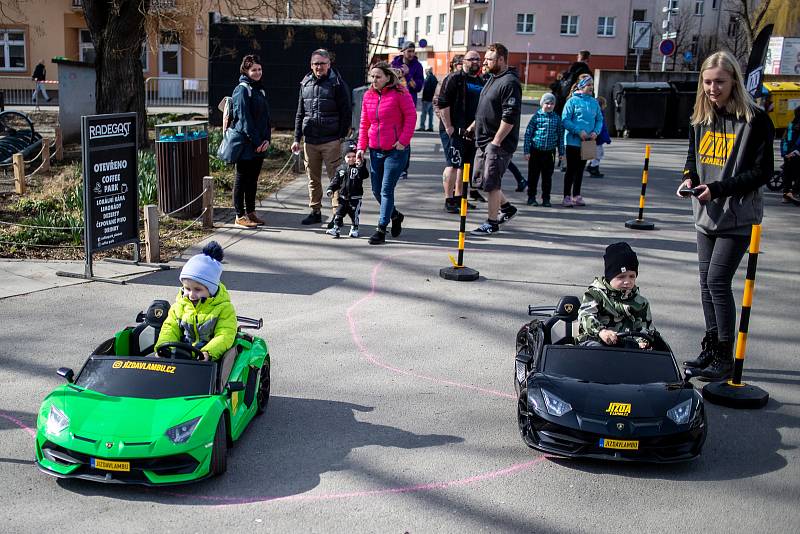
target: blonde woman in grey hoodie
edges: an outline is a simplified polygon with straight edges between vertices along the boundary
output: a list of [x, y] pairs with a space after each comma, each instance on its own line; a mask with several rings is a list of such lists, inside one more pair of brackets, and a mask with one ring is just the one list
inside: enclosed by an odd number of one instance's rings
[[[682, 363], [702, 380], [714, 381], [728, 378], [733, 368], [733, 345], [736, 315], [735, 304], [731, 287], [732, 279], [748, 247], [752, 225], [761, 223], [763, 211], [761, 188], [772, 175], [774, 166], [773, 155], [774, 128], [767, 114], [756, 106], [744, 86], [742, 72], [735, 58], [727, 52], [721, 51], [709, 56], [702, 64], [695, 106], [691, 121], [689, 148], [684, 171], [684, 178], [677, 191], [678, 196], [691, 199], [697, 238], [702, 307], [705, 319], [706, 333], [701, 343], [702, 351], [696, 359]], [[695, 188], [693, 194], [685, 191], [689, 188]]]

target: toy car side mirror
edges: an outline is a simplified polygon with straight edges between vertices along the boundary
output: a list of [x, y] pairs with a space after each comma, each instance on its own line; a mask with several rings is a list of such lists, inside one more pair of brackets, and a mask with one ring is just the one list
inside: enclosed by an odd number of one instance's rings
[[69, 383], [73, 383], [74, 379], [74, 373], [72, 369], [63, 367], [57, 369], [57, 374], [65, 379]]
[[135, 321], [137, 322], [135, 323], [140, 323], [144, 322], [145, 318], [145, 312], [141, 311], [137, 314]]
[[684, 377], [684, 382], [688, 384], [690, 380], [693, 376], [692, 371], [693, 370], [689, 368], [685, 368], [683, 373]]
[[243, 382], [239, 381], [231, 381], [233, 382], [228, 382], [227, 387], [228, 395], [230, 395], [235, 392], [239, 391], [243, 391], [245, 388]]

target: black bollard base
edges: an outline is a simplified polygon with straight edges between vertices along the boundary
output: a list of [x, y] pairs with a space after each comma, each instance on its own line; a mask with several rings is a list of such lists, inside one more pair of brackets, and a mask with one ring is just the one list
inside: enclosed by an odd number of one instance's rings
[[632, 229], [641, 230], [654, 230], [655, 226], [653, 222], [649, 222], [643, 219], [632, 219], [625, 222], [625, 227]]
[[764, 407], [767, 403], [769, 399], [769, 394], [764, 390], [757, 386], [744, 384], [740, 385], [733, 385], [727, 381], [709, 383], [703, 387], [702, 392], [704, 398], [712, 403], [728, 407], [742, 409], [758, 409]]
[[450, 266], [452, 267], [442, 268], [439, 273], [441, 277], [447, 280], [460, 281], [474, 281], [479, 279], [479, 271], [466, 267], [458, 267]]

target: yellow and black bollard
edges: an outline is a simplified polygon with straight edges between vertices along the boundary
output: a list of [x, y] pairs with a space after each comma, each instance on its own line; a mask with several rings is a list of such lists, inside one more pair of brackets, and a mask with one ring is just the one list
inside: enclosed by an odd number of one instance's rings
[[760, 408], [767, 404], [770, 395], [760, 387], [744, 384], [742, 378], [753, 295], [754, 291], [757, 262], [760, 247], [761, 225], [753, 225], [752, 231], [745, 284], [739, 330], [737, 340], [733, 374], [730, 380], [708, 384], [703, 389], [703, 396], [713, 403], [736, 408]]
[[448, 280], [461, 281], [474, 281], [479, 279], [479, 273], [477, 270], [465, 267], [463, 263], [465, 239], [467, 208], [468, 204], [467, 201], [469, 188], [470, 166], [469, 162], [463, 165], [462, 178], [462, 191], [460, 209], [460, 226], [458, 244], [458, 255], [457, 260], [451, 255], [449, 255], [450, 260], [453, 265], [445, 268], [440, 269], [440, 277]]
[[648, 178], [648, 172], [651, 146], [647, 143], [645, 150], [645, 159], [642, 177], [642, 183], [639, 204], [638, 218], [626, 221], [625, 225], [627, 228], [641, 230], [652, 230], [656, 227], [653, 223], [644, 220], [644, 210], [646, 190]]

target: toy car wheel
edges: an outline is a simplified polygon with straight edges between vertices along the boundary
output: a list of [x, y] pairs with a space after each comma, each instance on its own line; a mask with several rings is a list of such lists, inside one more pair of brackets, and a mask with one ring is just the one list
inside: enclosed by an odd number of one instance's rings
[[527, 396], [527, 388], [522, 388], [519, 394], [517, 412], [519, 429], [522, 437], [526, 444], [532, 447], [532, 427], [528, 413]]
[[261, 415], [266, 411], [269, 399], [270, 389], [270, 364], [266, 360], [260, 371], [260, 379], [259, 388], [257, 394], [257, 415]]
[[223, 474], [227, 468], [227, 433], [225, 416], [223, 413], [218, 423], [216, 433], [214, 439], [210, 467], [211, 474], [215, 476]]
[[776, 170], [766, 184], [766, 187], [771, 191], [778, 191], [782, 189], [783, 185], [783, 171], [779, 170]]

